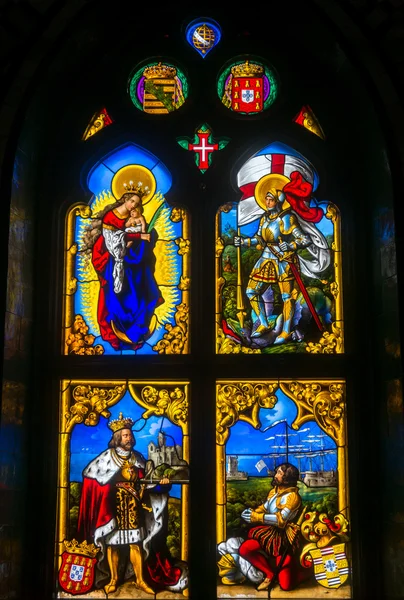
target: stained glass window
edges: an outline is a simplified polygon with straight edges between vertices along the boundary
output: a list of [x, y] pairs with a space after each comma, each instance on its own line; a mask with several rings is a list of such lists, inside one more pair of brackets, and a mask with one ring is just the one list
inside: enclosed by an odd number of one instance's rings
[[65, 597], [65, 593], [93, 597], [92, 592], [111, 594], [118, 590], [122, 597], [131, 597], [134, 580], [139, 598], [165, 590], [171, 591], [170, 598], [182, 598], [189, 581], [188, 566], [189, 424], [188, 420], [189, 386], [187, 381], [148, 381], [62, 380], [61, 385], [61, 404], [59, 432], [59, 470], [57, 538], [58, 597]]
[[75, 204], [69, 211], [66, 222], [65, 269], [65, 301], [63, 354], [93, 355], [112, 354], [176, 354], [187, 353], [189, 349], [188, 317], [190, 280], [189, 263], [190, 256], [189, 217], [186, 209], [168, 204], [165, 195], [171, 188], [171, 174], [158, 158], [137, 145], [129, 143], [106, 156], [90, 170], [87, 180], [88, 189], [93, 194], [88, 204]]
[[237, 174], [237, 182], [241, 195], [239, 203], [228, 203], [220, 207], [216, 219], [216, 325], [218, 353], [277, 353], [281, 352], [338, 353], [343, 351], [342, 299], [340, 216], [337, 207], [330, 201], [315, 199], [319, 178], [315, 168], [305, 157], [284, 144], [272, 143], [253, 155], [242, 165]]
[[[323, 166], [305, 156], [301, 139], [325, 145], [290, 121], [316, 132], [322, 131], [306, 104], [295, 119], [279, 101], [279, 123], [270, 109], [281, 95], [280, 78], [269, 60], [243, 53], [224, 64], [219, 73], [207, 69], [210, 51], [221, 41], [210, 58], [224, 49], [220, 26], [210, 19], [197, 19], [184, 28], [184, 67], [162, 54], [137, 63], [123, 91], [129, 107], [121, 117], [119, 136], [112, 137], [112, 127], [90, 143], [79, 143], [84, 152], [109, 135], [108, 144], [98, 146], [80, 178], [86, 193], [68, 208], [65, 220], [63, 298], [59, 414], [59, 465], [56, 547], [57, 596], [177, 599], [202, 595], [198, 586], [205, 574], [187, 572], [202, 548], [202, 571], [211, 559], [207, 597], [227, 598], [300, 597], [351, 598], [351, 546], [344, 369], [338, 378], [315, 378], [317, 354], [344, 354], [340, 210], [319, 184]], [[190, 389], [193, 393], [192, 457], [211, 456], [203, 485], [195, 476], [197, 503], [190, 506]], [[273, 137], [283, 121], [296, 135], [298, 151]], [[197, 249], [193, 250], [197, 295], [191, 297], [191, 213]], [[206, 122], [200, 110], [207, 92], [220, 99]], [[85, 140], [107, 125], [106, 113], [88, 125]], [[206, 527], [192, 538], [190, 522], [203, 521], [202, 505], [208, 514]], [[199, 65], [201, 97], [194, 96], [191, 75]], [[217, 354], [252, 354], [241, 364], [238, 357], [219, 358]], [[263, 120], [262, 147], [257, 150], [257, 127]], [[298, 379], [304, 354], [311, 369]], [[173, 33], [160, 31], [164, 46]], [[265, 369], [271, 369], [271, 379], [262, 379]], [[217, 121], [223, 111], [231, 118]]]
[[217, 488], [217, 552], [218, 578], [217, 597], [261, 598], [263, 591], [272, 598], [289, 597], [284, 593], [296, 589], [292, 597], [307, 598], [350, 598], [350, 540], [345, 397], [345, 382], [341, 380], [281, 380], [229, 381], [218, 381], [216, 394]]

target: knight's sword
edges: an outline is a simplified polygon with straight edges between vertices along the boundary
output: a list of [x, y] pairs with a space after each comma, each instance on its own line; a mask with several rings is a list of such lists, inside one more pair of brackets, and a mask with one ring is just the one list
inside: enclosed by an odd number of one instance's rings
[[325, 329], [318, 316], [314, 306], [312, 302], [308, 292], [303, 282], [299, 271], [296, 265], [292, 262], [293, 258], [290, 261], [286, 259], [284, 254], [280, 253], [277, 249], [272, 246], [268, 246], [273, 253], [279, 260], [288, 262], [294, 277], [300, 289], [308, 307], [318, 328], [321, 332]]

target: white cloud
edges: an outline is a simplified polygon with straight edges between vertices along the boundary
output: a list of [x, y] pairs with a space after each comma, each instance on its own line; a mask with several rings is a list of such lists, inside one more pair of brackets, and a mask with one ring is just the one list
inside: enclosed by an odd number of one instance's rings
[[268, 420], [273, 420], [275, 415], [279, 412], [279, 409], [273, 408], [270, 413], [271, 414], [268, 414], [264, 417]]

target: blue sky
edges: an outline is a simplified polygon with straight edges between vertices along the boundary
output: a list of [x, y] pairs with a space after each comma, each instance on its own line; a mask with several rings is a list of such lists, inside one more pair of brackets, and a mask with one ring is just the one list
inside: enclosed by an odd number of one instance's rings
[[[247, 423], [239, 420], [232, 428], [229, 439], [226, 445], [226, 455], [238, 456], [239, 462], [239, 470], [246, 470], [249, 475], [266, 476], [266, 469], [259, 471], [255, 466], [261, 458], [269, 469], [286, 461], [286, 430], [288, 434], [288, 461], [303, 471], [308, 470], [336, 470], [337, 466], [336, 447], [335, 442], [313, 421], [306, 422], [299, 430], [294, 430], [290, 427], [297, 415], [297, 406], [280, 389], [276, 393], [278, 401], [273, 409], [261, 409], [259, 414], [261, 423], [261, 430], [257, 430]], [[321, 450], [330, 451], [321, 455]]]

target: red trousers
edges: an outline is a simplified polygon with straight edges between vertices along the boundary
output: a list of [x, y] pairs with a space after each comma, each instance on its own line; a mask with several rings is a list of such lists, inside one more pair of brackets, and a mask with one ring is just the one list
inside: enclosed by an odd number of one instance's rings
[[[266, 578], [272, 579], [281, 560], [282, 556], [272, 557], [267, 556], [263, 551], [257, 540], [249, 539], [242, 543], [239, 550], [239, 554], [253, 565], [264, 573]], [[282, 590], [287, 591], [291, 590], [300, 582], [310, 576], [311, 572], [307, 569], [308, 573], [299, 572], [298, 566], [293, 558], [291, 553], [286, 553], [282, 567], [278, 575], [279, 584]]]

